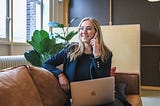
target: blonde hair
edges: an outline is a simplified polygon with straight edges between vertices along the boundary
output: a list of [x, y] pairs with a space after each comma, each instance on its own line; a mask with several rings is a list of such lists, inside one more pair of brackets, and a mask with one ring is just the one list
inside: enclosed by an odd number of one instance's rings
[[[99, 48], [100, 52], [100, 56], [103, 61], [107, 60], [106, 59], [106, 55], [107, 56], [109, 51], [108, 47], [104, 44], [102, 33], [101, 28], [97, 20], [91, 17], [86, 17], [82, 19], [79, 25], [79, 29], [80, 28], [82, 23], [87, 20], [88, 20], [92, 23], [95, 28], [96, 32], [97, 30], [98, 35], [97, 38], [98, 36], [98, 41], [100, 46], [100, 50]], [[81, 39], [79, 35], [79, 44], [74, 46], [70, 51], [69, 50], [68, 56], [70, 59], [70, 61], [74, 60], [78, 57], [82, 55], [84, 51], [84, 44]]]

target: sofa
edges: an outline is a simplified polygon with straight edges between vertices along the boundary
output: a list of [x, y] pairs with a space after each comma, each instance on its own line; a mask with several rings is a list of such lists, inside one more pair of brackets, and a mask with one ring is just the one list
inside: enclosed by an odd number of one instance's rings
[[[3, 65], [3, 69], [0, 70], [0, 106], [19, 106], [17, 105], [26, 106], [63, 106], [67, 98], [66, 94], [63, 91], [60, 87], [56, 78], [51, 73], [46, 70], [42, 68], [33, 66], [28, 63], [23, 56], [11, 56], [3, 57], [5, 56], [0, 56], [0, 64]], [[125, 96], [125, 97], [132, 106], [142, 106], [142, 101], [140, 95], [140, 77], [139, 73], [129, 73], [123, 72], [120, 73], [116, 72], [112, 72], [112, 75], [115, 76], [115, 81], [116, 85], [126, 84], [124, 85], [126, 86], [122, 89]], [[62, 66], [57, 67], [61, 69], [62, 69]]]
[[21, 66], [12, 67], [0, 70], [0, 106], [63, 106], [67, 99], [67, 96], [63, 91], [59, 85], [59, 84], [56, 78], [48, 71], [39, 67], [32, 66], [30, 65], [19, 65]]
[[141, 89], [140, 88], [140, 75], [137, 73], [115, 73], [115, 83], [118, 84], [125, 84], [126, 86], [124, 88], [125, 91], [123, 91], [125, 94], [125, 96], [127, 100], [131, 105], [132, 103], [132, 106], [142, 106], [142, 100], [140, 94]]

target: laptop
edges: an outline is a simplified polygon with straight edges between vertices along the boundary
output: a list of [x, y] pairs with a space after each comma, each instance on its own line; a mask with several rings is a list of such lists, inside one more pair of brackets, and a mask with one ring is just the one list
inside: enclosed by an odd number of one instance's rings
[[72, 101], [73, 106], [90, 106], [101, 105], [109, 103], [114, 102], [115, 98], [114, 96], [115, 91], [114, 87], [115, 89], [115, 81], [114, 77], [107, 77], [105, 78], [101, 78], [89, 80], [74, 82], [71, 83], [71, 94], [72, 98], [71, 103]]

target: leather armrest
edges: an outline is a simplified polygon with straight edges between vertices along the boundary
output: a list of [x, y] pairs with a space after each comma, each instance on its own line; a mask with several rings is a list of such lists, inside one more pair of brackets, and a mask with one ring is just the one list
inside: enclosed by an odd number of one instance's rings
[[54, 75], [50, 72], [43, 68], [30, 65], [29, 67], [28, 65], [28, 69], [31, 76], [38, 90], [40, 97], [41, 97], [41, 101], [47, 106], [54, 106], [56, 103], [56, 106], [63, 106], [65, 104], [67, 97], [67, 96], [63, 90], [61, 88], [58, 81]]
[[139, 95], [140, 93], [140, 78], [138, 73], [116, 73], [115, 78], [115, 82], [118, 83], [126, 83], [126, 95], [137, 94]]

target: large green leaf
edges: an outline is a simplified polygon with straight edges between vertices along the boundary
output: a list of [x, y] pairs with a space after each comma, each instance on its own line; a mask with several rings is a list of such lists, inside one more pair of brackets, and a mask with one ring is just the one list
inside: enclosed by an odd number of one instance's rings
[[41, 53], [48, 52], [55, 43], [56, 39], [55, 38], [51, 38], [50, 40], [49, 33], [44, 30], [40, 30], [39, 32], [39, 30], [35, 30], [32, 38], [30, 41], [26, 41], [31, 45], [32, 45], [32, 46], [37, 52]]
[[37, 44], [43, 40], [43, 39], [48, 38], [49, 38], [49, 33], [44, 30], [40, 30], [39, 32], [39, 30], [35, 30], [32, 37], [31, 41], [28, 40], [28, 44], [29, 43], [33, 46], [32, 44], [36, 43]]
[[36, 50], [41, 53], [43, 50], [43, 46], [41, 44], [42, 41], [47, 38], [49, 39], [49, 33], [44, 30], [40, 30], [39, 32], [39, 30], [35, 30], [33, 34], [32, 39], [27, 41], [31, 46], [32, 44], [32, 47]]
[[29, 50], [29, 51], [24, 53], [24, 55], [27, 61], [29, 61], [32, 65], [37, 66], [41, 66], [42, 62], [41, 61], [41, 57], [39, 53], [34, 50]]
[[44, 39], [40, 42], [41, 50], [38, 51], [41, 53], [45, 53], [46, 51], [46, 53], [50, 51], [50, 50], [55, 44], [56, 39], [54, 38], [52, 39], [46, 38]]

